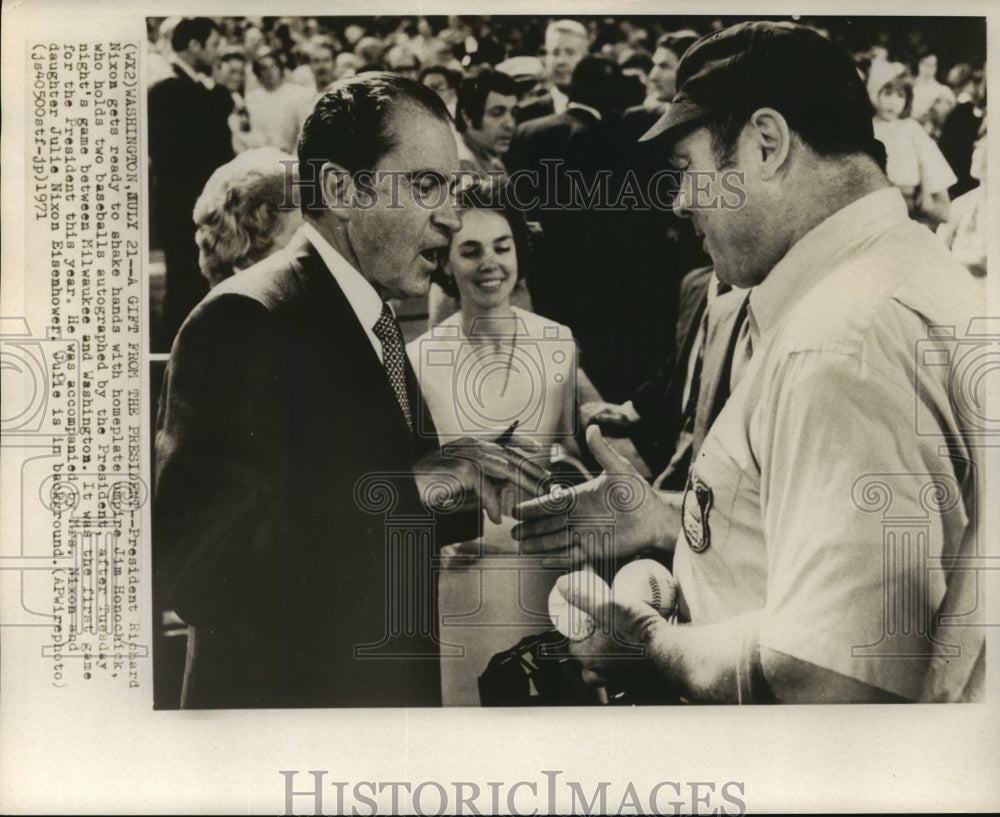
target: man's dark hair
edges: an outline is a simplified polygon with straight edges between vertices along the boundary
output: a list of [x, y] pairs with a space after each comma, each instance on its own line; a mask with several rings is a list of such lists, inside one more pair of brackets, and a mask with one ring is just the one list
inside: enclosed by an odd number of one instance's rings
[[665, 48], [671, 51], [680, 59], [690, 46], [700, 38], [700, 35], [690, 30], [684, 30], [679, 32], [669, 32], [660, 36], [656, 42], [656, 49]]
[[455, 120], [457, 131], [464, 133], [471, 127], [477, 129], [481, 128], [487, 97], [492, 92], [502, 95], [518, 98], [518, 87], [516, 81], [508, 75], [490, 68], [485, 68], [473, 76], [463, 80], [458, 88]]
[[221, 50], [218, 56], [218, 62], [223, 63], [235, 61], [240, 61], [246, 63], [246, 56], [242, 48], [237, 45], [228, 46]]
[[653, 69], [653, 62], [651, 56], [644, 51], [640, 51], [633, 54], [619, 64], [623, 71], [631, 69], [638, 69], [647, 74]]
[[220, 28], [212, 19], [205, 17], [196, 17], [192, 18], [184, 18], [177, 23], [171, 38], [171, 46], [174, 52], [179, 53], [187, 50], [189, 44], [193, 39], [203, 47], [213, 31], [222, 33]]
[[568, 94], [570, 101], [589, 106], [605, 115], [611, 110], [621, 107], [620, 97], [623, 86], [621, 69], [615, 62], [599, 56], [587, 55], [582, 58], [573, 71]]
[[397, 146], [400, 135], [389, 128], [393, 112], [403, 105], [413, 105], [446, 123], [450, 122], [450, 116], [444, 104], [435, 92], [411, 79], [379, 71], [349, 78], [335, 83], [325, 91], [304, 123], [298, 147], [299, 175], [303, 190], [301, 205], [303, 213], [308, 213], [313, 202], [319, 203], [319, 170], [326, 161], [338, 164], [354, 176], [360, 171], [371, 171], [383, 157]]

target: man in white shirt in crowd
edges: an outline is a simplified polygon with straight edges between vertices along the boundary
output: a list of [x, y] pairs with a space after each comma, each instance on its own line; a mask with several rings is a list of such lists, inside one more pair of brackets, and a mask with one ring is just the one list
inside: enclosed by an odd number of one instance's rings
[[590, 44], [590, 35], [583, 24], [575, 20], [565, 19], [549, 23], [545, 33], [545, 54], [543, 61], [548, 83], [549, 95], [525, 106], [519, 111], [519, 122], [553, 114], [559, 114], [565, 111], [569, 102], [568, 94], [574, 69], [579, 62], [588, 52]]
[[262, 134], [263, 145], [275, 147], [287, 153], [294, 153], [302, 125], [312, 109], [313, 94], [308, 90], [285, 79], [285, 68], [277, 54], [269, 49], [260, 51], [252, 63], [252, 69], [259, 82], [260, 87], [246, 93], [246, 105], [252, 126]]

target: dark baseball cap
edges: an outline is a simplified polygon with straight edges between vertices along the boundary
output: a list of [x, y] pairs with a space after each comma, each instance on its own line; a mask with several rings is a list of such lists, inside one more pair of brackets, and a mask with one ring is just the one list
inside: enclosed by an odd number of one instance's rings
[[799, 123], [809, 122], [819, 130], [829, 127], [832, 136], [843, 135], [848, 144], [860, 147], [873, 138], [872, 109], [865, 86], [849, 54], [814, 29], [786, 22], [753, 21], [738, 24], [698, 39], [684, 54], [677, 71], [677, 92], [667, 112], [639, 141], [664, 140], [672, 142], [705, 122], [725, 114], [748, 117], [760, 107], [772, 107], [784, 115], [794, 130]]

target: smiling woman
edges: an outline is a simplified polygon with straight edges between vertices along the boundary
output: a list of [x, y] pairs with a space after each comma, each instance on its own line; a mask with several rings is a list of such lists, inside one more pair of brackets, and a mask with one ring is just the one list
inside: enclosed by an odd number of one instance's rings
[[[441, 444], [472, 435], [492, 439], [517, 421], [517, 436], [579, 454], [574, 434], [578, 388], [593, 389], [578, 367], [575, 341], [569, 328], [511, 304], [511, 295], [527, 268], [529, 245], [527, 227], [518, 211], [502, 206], [504, 190], [480, 189], [463, 218], [462, 228], [453, 235], [439, 281], [448, 293], [458, 297], [460, 310], [408, 345], [408, 350]], [[539, 556], [522, 556], [511, 532], [514, 520], [506, 516], [498, 525], [484, 520], [483, 538], [444, 549], [450, 568], [439, 577], [439, 600], [443, 643], [464, 645], [465, 659], [441, 662], [444, 705], [478, 705], [476, 680], [493, 656], [525, 636], [546, 629], [548, 621], [528, 611], [543, 609], [558, 573]], [[478, 559], [488, 554], [496, 568], [488, 569]], [[418, 418], [418, 427], [426, 424], [426, 418]]]

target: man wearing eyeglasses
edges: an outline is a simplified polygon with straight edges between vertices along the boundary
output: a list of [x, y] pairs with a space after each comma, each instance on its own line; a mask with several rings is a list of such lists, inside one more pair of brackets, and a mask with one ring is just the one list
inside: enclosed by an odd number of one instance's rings
[[478, 513], [444, 533], [448, 522], [482, 506], [495, 521], [513, 505], [512, 480], [531, 490], [542, 471], [506, 446], [472, 441], [446, 454], [436, 450], [436, 433], [405, 355], [398, 326], [387, 300], [424, 295], [449, 238], [461, 225], [453, 188], [459, 159], [444, 105], [432, 91], [406, 78], [370, 73], [335, 84], [320, 99], [304, 127], [299, 149], [302, 208], [306, 223], [284, 250], [213, 290], [182, 328], [167, 371], [157, 426], [157, 480], [154, 503], [154, 568], [172, 607], [191, 628], [182, 707], [383, 706], [440, 705], [439, 653], [432, 560], [435, 546], [477, 535]]

